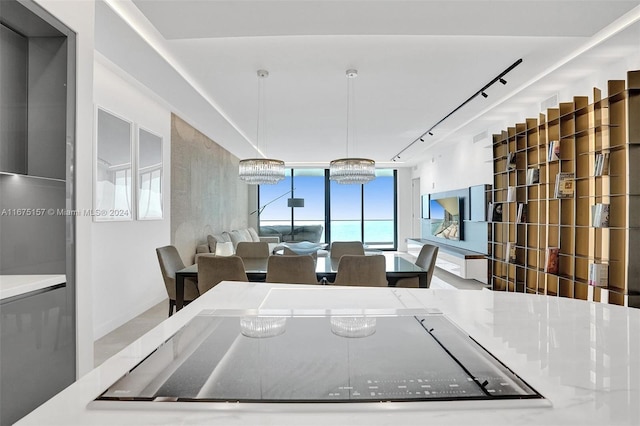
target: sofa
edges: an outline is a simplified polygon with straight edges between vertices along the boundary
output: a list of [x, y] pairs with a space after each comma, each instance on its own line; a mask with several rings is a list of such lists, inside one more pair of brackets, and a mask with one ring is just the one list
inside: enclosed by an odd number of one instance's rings
[[291, 225], [274, 225], [272, 226], [260, 226], [260, 235], [266, 237], [278, 237], [280, 242], [297, 241], [307, 241], [315, 243], [319, 243], [324, 229], [322, 225], [302, 225], [293, 227], [293, 234], [291, 231]]
[[263, 241], [269, 243], [270, 253], [279, 244], [280, 240], [275, 236], [268, 236], [262, 237], [258, 235], [254, 228], [249, 228], [229, 231], [225, 231], [221, 233], [207, 236], [207, 244], [201, 244], [196, 247], [196, 259], [199, 255], [206, 254], [229, 255], [234, 254], [238, 243], [242, 241], [251, 242], [256, 242]]

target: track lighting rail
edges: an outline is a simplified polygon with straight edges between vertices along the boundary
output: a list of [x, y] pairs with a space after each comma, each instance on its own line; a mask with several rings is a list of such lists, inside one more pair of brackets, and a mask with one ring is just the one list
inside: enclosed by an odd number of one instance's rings
[[424, 137], [428, 135], [433, 137], [433, 130], [439, 125], [480, 94], [485, 98], [489, 97], [485, 91], [498, 81], [505, 86], [507, 82], [504, 78], [509, 72], [522, 63], [523, 59], [519, 59], [516, 61], [497, 76], [472, 95], [461, 104], [437, 122], [394, 156], [390, 161], [397, 161], [403, 153], [417, 142], [424, 142]]

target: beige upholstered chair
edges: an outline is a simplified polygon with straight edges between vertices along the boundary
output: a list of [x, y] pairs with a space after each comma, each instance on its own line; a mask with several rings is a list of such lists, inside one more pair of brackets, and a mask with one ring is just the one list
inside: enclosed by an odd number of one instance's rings
[[347, 254], [352, 255], [365, 255], [363, 243], [359, 241], [336, 241], [331, 244], [330, 253], [330, 259], [340, 259], [343, 255]]
[[236, 250], [236, 256], [243, 258], [266, 258], [270, 256], [269, 250], [269, 246], [267, 242], [250, 242], [242, 241], [237, 243]]
[[[185, 266], [175, 246], [170, 245], [162, 247], [156, 249], [157, 255], [166, 289], [169, 299], [169, 317], [173, 313], [176, 300], [176, 290], [175, 275], [176, 271], [183, 269]], [[190, 279], [184, 279], [184, 303], [186, 304], [199, 296], [199, 292], [196, 283]]]
[[291, 255], [273, 256], [269, 257], [267, 269], [266, 282], [273, 283], [319, 284], [317, 278], [315, 271], [315, 263], [313, 258], [309, 255], [299, 255]]
[[197, 259], [198, 269], [198, 288], [201, 295], [222, 281], [249, 281], [245, 271], [244, 264], [241, 258], [237, 256], [202, 256]]
[[[438, 251], [439, 250], [438, 246], [428, 244], [424, 244], [415, 263], [418, 266], [427, 271], [427, 288], [429, 288], [435, 267]], [[406, 287], [419, 288], [419, 281], [418, 277], [412, 277], [410, 278], [402, 278], [397, 281], [396, 287]]]
[[336, 278], [333, 284], [337, 285], [384, 286], [388, 285], [386, 277], [385, 257], [381, 255], [374, 255], [370, 256], [362, 255], [352, 255], [346, 254], [341, 257], [338, 267]]

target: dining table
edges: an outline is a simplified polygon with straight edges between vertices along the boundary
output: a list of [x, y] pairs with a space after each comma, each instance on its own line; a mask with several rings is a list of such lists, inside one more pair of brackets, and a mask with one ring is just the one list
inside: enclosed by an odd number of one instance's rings
[[[427, 270], [416, 265], [401, 254], [394, 252], [377, 251], [367, 251], [365, 255], [381, 255], [385, 257], [385, 261], [386, 277], [390, 287], [393, 287], [399, 279], [403, 278], [418, 277], [420, 288], [427, 288]], [[264, 282], [266, 278], [268, 261], [268, 257], [262, 257], [260, 258], [243, 258], [243, 261], [247, 278], [252, 282]], [[317, 258], [316, 265], [316, 275], [319, 282], [326, 280], [329, 285], [334, 281], [338, 270], [339, 259], [333, 258], [329, 255]], [[180, 310], [184, 305], [184, 280], [188, 278], [197, 281], [198, 275], [197, 263], [176, 271], [175, 275], [176, 289], [176, 311]]]

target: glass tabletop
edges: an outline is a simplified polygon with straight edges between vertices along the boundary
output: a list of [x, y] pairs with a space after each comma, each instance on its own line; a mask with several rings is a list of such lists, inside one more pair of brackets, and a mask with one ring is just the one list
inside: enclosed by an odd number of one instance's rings
[[[407, 259], [396, 253], [377, 252], [375, 253], [367, 253], [367, 255], [381, 255], [385, 257], [385, 269], [387, 273], [399, 273], [424, 272], [424, 270]], [[336, 273], [338, 269], [339, 259], [335, 259], [327, 256], [325, 257], [318, 257], [316, 264], [316, 273]]]
[[[371, 253], [371, 255], [382, 255], [385, 257], [386, 273], [417, 273], [424, 272], [424, 270], [398, 253], [381, 252], [379, 253]], [[251, 274], [265, 274], [267, 271], [268, 258], [243, 258], [246, 273]], [[339, 260], [330, 258], [330, 256], [317, 257], [316, 266], [316, 273], [321, 274], [331, 274], [337, 272]], [[187, 274], [197, 274], [197, 265], [191, 265], [177, 272]]]

